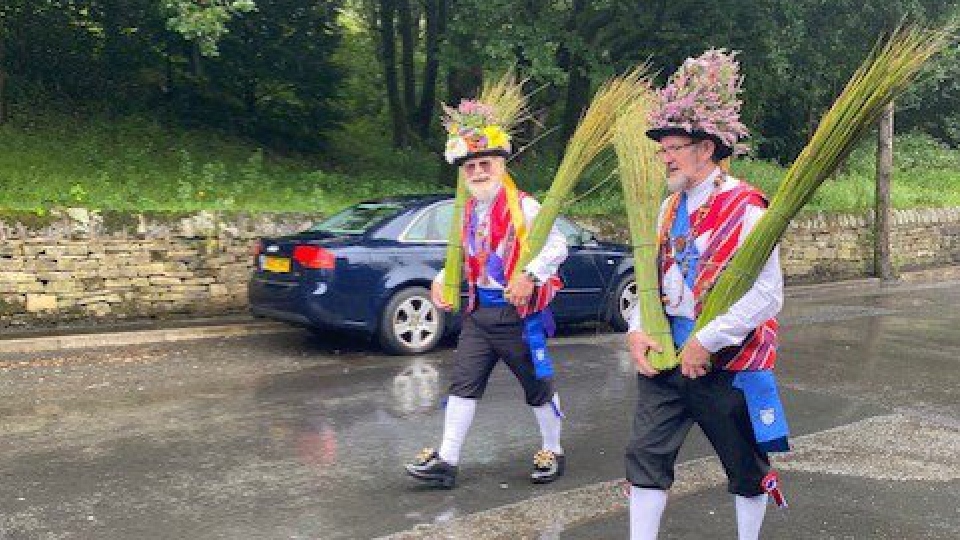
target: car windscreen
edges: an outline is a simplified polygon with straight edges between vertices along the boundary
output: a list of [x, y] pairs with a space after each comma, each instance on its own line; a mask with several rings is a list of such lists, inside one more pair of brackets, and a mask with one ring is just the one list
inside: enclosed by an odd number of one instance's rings
[[335, 234], [345, 234], [356, 235], [363, 234], [384, 219], [394, 215], [404, 207], [400, 203], [362, 203], [346, 209], [315, 225], [308, 230], [312, 232], [321, 232]]

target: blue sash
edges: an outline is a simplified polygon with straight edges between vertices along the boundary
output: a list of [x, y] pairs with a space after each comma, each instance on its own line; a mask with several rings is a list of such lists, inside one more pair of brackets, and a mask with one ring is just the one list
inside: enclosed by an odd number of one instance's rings
[[689, 338], [695, 326], [695, 321], [689, 318], [680, 316], [668, 316], [668, 320], [670, 324], [671, 332], [676, 349], [680, 350]]
[[[548, 335], [553, 335], [554, 329], [553, 317], [548, 308], [540, 312], [532, 313], [523, 319], [524, 327], [523, 338], [530, 351], [535, 370], [536, 379], [545, 379], [553, 377], [554, 373], [552, 361], [546, 345]], [[483, 307], [504, 307], [510, 305], [505, 298], [503, 290], [477, 287], [477, 297], [479, 305]]]
[[[678, 238], [687, 239], [682, 251], [674, 253], [675, 263], [680, 271], [687, 286], [692, 290], [696, 281], [696, 271], [700, 256], [694, 241], [691, 237], [691, 225], [687, 202], [687, 195], [685, 191], [681, 195], [679, 204], [670, 231], [671, 242]], [[678, 316], [668, 316], [674, 343], [677, 349], [681, 349], [688, 339], [695, 325], [695, 321], [691, 318]], [[683, 272], [683, 267], [687, 267], [687, 272]]]
[[768, 370], [760, 371], [741, 371], [736, 373], [733, 380], [733, 386], [742, 390], [744, 394], [750, 419], [759, 448], [765, 452], [786, 452], [790, 450], [788, 439], [789, 431], [784, 410], [778, 394], [775, 376], [773, 372]]

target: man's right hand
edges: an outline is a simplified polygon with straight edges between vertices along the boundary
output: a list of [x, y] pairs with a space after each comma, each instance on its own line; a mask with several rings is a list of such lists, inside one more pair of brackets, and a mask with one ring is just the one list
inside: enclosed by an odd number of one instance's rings
[[636, 365], [638, 372], [647, 377], [653, 377], [659, 373], [650, 363], [647, 357], [647, 352], [652, 349], [657, 352], [662, 352], [662, 347], [654, 340], [642, 331], [632, 331], [627, 333], [627, 342], [630, 354]]
[[431, 301], [436, 307], [444, 311], [451, 311], [453, 306], [444, 300], [443, 294], [444, 284], [439, 281], [433, 281], [431, 285]]

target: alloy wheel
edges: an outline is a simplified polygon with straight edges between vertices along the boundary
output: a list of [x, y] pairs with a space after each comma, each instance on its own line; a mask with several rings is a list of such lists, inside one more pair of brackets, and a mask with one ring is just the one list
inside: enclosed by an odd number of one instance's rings
[[432, 342], [440, 330], [439, 323], [440, 319], [436, 308], [426, 297], [414, 296], [407, 299], [400, 304], [394, 313], [392, 326], [395, 337], [405, 347], [411, 350], [417, 350]]
[[631, 316], [632, 311], [636, 308], [638, 300], [637, 285], [636, 281], [632, 280], [623, 288], [618, 302], [619, 312], [624, 321], [629, 321]]

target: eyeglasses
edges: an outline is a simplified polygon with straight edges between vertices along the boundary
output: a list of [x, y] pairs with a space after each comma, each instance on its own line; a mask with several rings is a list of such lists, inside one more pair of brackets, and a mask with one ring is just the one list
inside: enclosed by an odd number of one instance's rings
[[487, 158], [483, 158], [481, 159], [475, 159], [468, 161], [463, 164], [463, 169], [466, 174], [473, 174], [477, 171], [480, 171], [489, 175], [493, 170], [493, 159]]
[[686, 144], [671, 146], [663, 146], [656, 150], [656, 154], [659, 158], [667, 154], [674, 156], [680, 150], [695, 145], [699, 141], [692, 141]]

